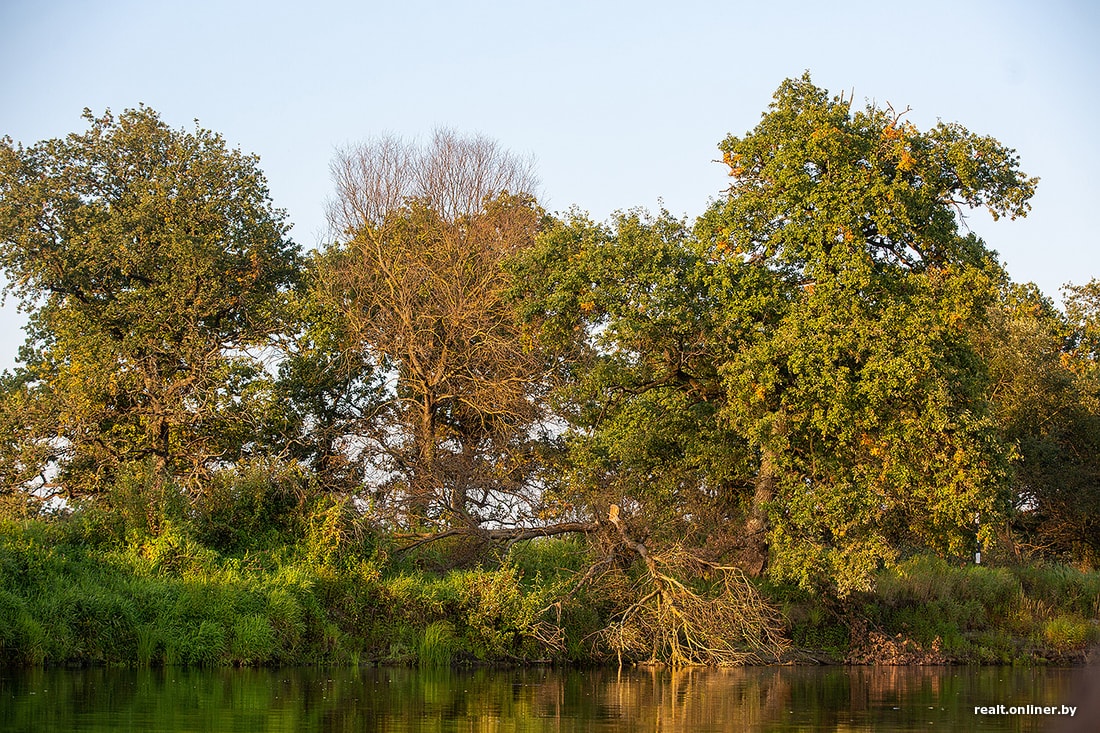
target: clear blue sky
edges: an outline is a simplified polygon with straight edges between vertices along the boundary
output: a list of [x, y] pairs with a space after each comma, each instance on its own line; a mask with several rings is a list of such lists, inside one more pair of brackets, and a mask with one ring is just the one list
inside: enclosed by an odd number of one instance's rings
[[[194, 118], [245, 151], [259, 154], [276, 205], [287, 209], [296, 241], [309, 248], [324, 240], [324, 203], [331, 191], [327, 165], [338, 147], [384, 132], [424, 137], [437, 125], [487, 134], [515, 152], [535, 157], [542, 184], [542, 202], [553, 211], [576, 205], [601, 220], [617, 208], [664, 206], [677, 215], [696, 216], [726, 185], [715, 146], [727, 133], [741, 134], [754, 126], [781, 80], [810, 71], [817, 84], [862, 100], [913, 108], [908, 118], [921, 128], [952, 120], [1018, 149], [1025, 172], [1043, 178], [1027, 220], [995, 223], [975, 213], [970, 224], [1002, 256], [1015, 280], [1035, 282], [1059, 302], [1059, 286], [1100, 276], [1100, 245], [1093, 220], [1100, 203], [1100, 49], [1100, 8], [1090, 0], [873, 2], [563, 2], [231, 2], [68, 2], [0, 0], [0, 132], [26, 144], [84, 129], [81, 112], [150, 105], [173, 127], [191, 127]], [[0, 368], [11, 367], [19, 343], [21, 319], [10, 302], [0, 317]]]

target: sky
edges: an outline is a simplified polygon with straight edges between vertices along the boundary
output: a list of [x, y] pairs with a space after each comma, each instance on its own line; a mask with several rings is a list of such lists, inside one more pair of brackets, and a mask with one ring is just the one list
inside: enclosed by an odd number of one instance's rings
[[[540, 202], [552, 212], [578, 207], [600, 221], [616, 210], [641, 207], [695, 218], [728, 185], [716, 145], [729, 134], [741, 135], [755, 127], [781, 81], [809, 71], [815, 84], [864, 104], [891, 105], [921, 129], [952, 121], [1017, 149], [1023, 172], [1041, 178], [1031, 214], [1024, 220], [994, 222], [977, 212], [967, 222], [1002, 258], [1015, 281], [1034, 282], [1059, 304], [1061, 286], [1100, 277], [1100, 244], [1092, 218], [1100, 204], [1100, 128], [1100, 5], [1089, 0], [928, 0], [924, 2], [644, 2], [350, 2], [114, 1], [0, 0], [0, 133], [26, 145], [86, 129], [81, 113], [151, 106], [171, 127], [193, 129], [194, 122], [222, 134], [232, 146], [259, 155], [275, 205], [286, 210], [295, 241], [307, 249], [326, 242], [325, 204], [332, 191], [328, 164], [339, 149], [385, 133], [426, 140], [437, 127], [487, 135], [516, 154], [534, 159], [541, 183]], [[14, 365], [24, 320], [10, 295], [0, 315], [0, 370]]]

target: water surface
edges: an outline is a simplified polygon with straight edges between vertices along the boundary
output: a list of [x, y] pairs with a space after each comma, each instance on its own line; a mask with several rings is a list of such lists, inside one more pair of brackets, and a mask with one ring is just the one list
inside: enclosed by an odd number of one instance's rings
[[[370, 668], [79, 670], [0, 670], [0, 731], [216, 731], [220, 732], [299, 731], [605, 731], [762, 731], [1058, 731], [1069, 717], [1041, 714], [975, 714], [974, 707], [1078, 705], [1091, 700], [1076, 689], [1081, 670], [1034, 668], [885, 667], [819, 668], [768, 667], [721, 670], [693, 669], [674, 671], [658, 668], [569, 670], [542, 668], [461, 671]], [[1079, 710], [1076, 724], [1087, 714], [1100, 715], [1100, 699], [1093, 698], [1091, 711]]]

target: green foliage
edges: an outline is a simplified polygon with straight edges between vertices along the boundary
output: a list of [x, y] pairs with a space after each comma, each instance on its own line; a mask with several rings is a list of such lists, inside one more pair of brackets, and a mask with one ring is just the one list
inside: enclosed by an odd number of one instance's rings
[[307, 476], [294, 466], [270, 462], [242, 463], [216, 472], [209, 481], [204, 483], [202, 493], [193, 501], [191, 522], [198, 540], [211, 547], [230, 554], [252, 547], [263, 547], [302, 532], [304, 508], [312, 497]]
[[1100, 631], [1086, 619], [1069, 616], [1059, 616], [1045, 623], [1043, 635], [1048, 644], [1056, 650], [1062, 652], [1082, 649], [1089, 644], [1100, 641]]
[[22, 519], [37, 515], [42, 509], [44, 504], [42, 491], [35, 492], [46, 482], [42, 471], [56, 460], [59, 453], [57, 443], [41, 431], [41, 426], [56, 418], [56, 412], [48, 402], [45, 387], [35, 382], [30, 374], [24, 371], [13, 374], [6, 371], [0, 374], [0, 438], [0, 518]]
[[728, 342], [715, 319], [720, 314], [709, 281], [709, 264], [685, 224], [664, 212], [655, 217], [633, 211], [615, 214], [609, 226], [598, 225], [576, 212], [545, 227], [532, 250], [512, 263], [524, 285], [520, 308], [534, 340], [562, 354], [555, 408], [570, 422], [559, 459], [560, 475], [550, 475], [549, 512], [583, 511], [590, 516], [605, 517], [611, 503], [626, 509], [632, 521], [663, 538], [702, 542], [708, 534], [719, 540], [730, 516], [735, 515], [752, 465], [747, 443], [717, 417], [723, 396], [716, 369]]
[[480, 660], [513, 656], [522, 657], [524, 636], [531, 632], [545, 603], [538, 593], [523, 593], [517, 570], [505, 566], [493, 572], [471, 571], [451, 575], [460, 586], [459, 595], [466, 622], [465, 638], [473, 654]]
[[[519, 569], [507, 564], [497, 569], [455, 570], [441, 576], [402, 573], [382, 580], [380, 604], [389, 611], [389, 623], [403, 631], [395, 636], [406, 637], [409, 628], [425, 628], [436, 622], [449, 622], [454, 637], [453, 654], [468, 659], [487, 660], [538, 658], [549, 652], [544, 646], [541, 624], [545, 610], [561, 587], [538, 580], [525, 584]], [[421, 632], [414, 643], [421, 650], [427, 632]], [[432, 634], [442, 633], [438, 628]]]
[[1020, 580], [1009, 569], [969, 565], [952, 567], [942, 559], [931, 555], [917, 555], [878, 575], [875, 586], [876, 596], [886, 603], [893, 605], [911, 604], [922, 605], [949, 598], [964, 603], [971, 601], [977, 602], [992, 618], [1005, 613], [1014, 605], [1022, 589]]
[[225, 629], [217, 620], [206, 619], [199, 622], [197, 629], [193, 629], [191, 633], [183, 633], [179, 635], [177, 648], [180, 660], [184, 664], [207, 666], [215, 665], [221, 662], [227, 648], [227, 643]]
[[178, 525], [187, 518], [189, 501], [175, 482], [160, 480], [152, 460], [119, 464], [116, 468], [116, 478], [110, 485], [102, 487], [98, 498], [75, 501], [76, 519], [74, 530], [79, 528], [88, 540], [94, 543], [116, 543], [143, 538], [157, 534], [173, 522]]
[[[551, 218], [526, 193], [529, 170], [485, 141], [439, 133], [428, 151], [385, 139], [342, 155], [334, 167], [339, 193], [331, 212], [341, 240], [301, 263], [256, 162], [207, 130], [172, 130], [149, 108], [86, 117], [87, 131], [27, 147], [0, 140], [0, 267], [31, 317], [19, 370], [0, 376], [0, 663], [262, 664], [373, 659], [437, 666], [481, 660], [599, 657], [600, 631], [619, 618], [621, 649], [653, 654], [652, 638], [690, 649], [718, 607], [715, 567], [737, 565], [768, 576], [750, 584], [729, 566], [745, 611], [761, 586], [782, 603], [794, 641], [832, 655], [865, 642], [858, 633], [900, 635], [954, 659], [1011, 660], [1032, 649], [1070, 655], [1095, 639], [1100, 593], [1098, 575], [1060, 566], [997, 568], [952, 564], [999, 539], [1001, 562], [1015, 549], [1094, 568], [1100, 557], [1100, 280], [1067, 288], [1064, 314], [1032, 286], [1014, 286], [983, 242], [959, 226], [963, 210], [983, 206], [995, 217], [1026, 216], [1037, 181], [1022, 174], [1015, 151], [953, 123], [921, 131], [890, 108], [860, 108], [815, 86], [808, 77], [784, 81], [756, 128], [719, 144], [731, 186], [695, 223], [629, 210], [600, 225], [577, 211]], [[497, 556], [488, 531], [558, 521], [574, 522], [586, 538], [523, 541]], [[462, 531], [389, 558], [398, 528], [417, 538], [442, 527]], [[681, 628], [689, 599], [697, 622]]]
[[285, 349], [284, 359], [280, 362], [276, 390], [285, 403], [286, 454], [310, 467], [320, 487], [327, 490], [353, 493], [359, 489], [373, 454], [364, 446], [350, 445], [345, 436], [368, 433], [375, 413], [386, 402], [384, 370], [375, 369], [369, 354], [348, 347], [352, 337], [349, 324], [341, 311], [326, 300], [325, 274], [331, 266], [332, 254], [315, 252], [305, 259], [297, 289], [290, 294], [287, 311], [289, 319], [300, 327]]
[[318, 564], [339, 565], [346, 561], [352, 563], [369, 552], [373, 544], [367, 521], [350, 498], [332, 497], [319, 497], [306, 522], [304, 549], [309, 559]]
[[986, 400], [986, 373], [968, 334], [982, 319], [1002, 276], [993, 256], [976, 237], [959, 233], [956, 206], [985, 206], [995, 215], [1024, 216], [1036, 181], [1020, 174], [1015, 152], [953, 124], [921, 132], [887, 109], [853, 110], [850, 101], [834, 98], [805, 78], [783, 82], [759, 126], [741, 138], [730, 136], [720, 145], [732, 179], [729, 195], [700, 220], [698, 235], [710, 243], [728, 282], [726, 322], [746, 336], [721, 369], [728, 398], [722, 415], [762, 453], [758, 501], [767, 506], [774, 574], [808, 585], [825, 584], [842, 596], [868, 586], [878, 566], [896, 560], [898, 546], [926, 547], [958, 555], [991, 538], [991, 526], [1006, 510], [1007, 449], [999, 442]]
[[[72, 495], [98, 492], [113, 482], [118, 466], [151, 458], [162, 481], [169, 472], [195, 476], [213, 456], [226, 461], [255, 447], [271, 396], [257, 386], [266, 379], [262, 365], [244, 350], [269, 344], [270, 335], [285, 328], [275, 308], [295, 271], [295, 255], [281, 211], [273, 209], [256, 158], [228, 148], [222, 137], [197, 127], [193, 133], [169, 129], [154, 111], [142, 106], [116, 117], [109, 112], [98, 118], [85, 110], [88, 131], [23, 147], [7, 139], [0, 142], [0, 261], [9, 285], [30, 312], [29, 340], [21, 355], [23, 388], [36, 396], [41, 417], [25, 425], [24, 457], [59, 462], [63, 487]], [[48, 456], [35, 451], [53, 438]]]
[[713, 556], [740, 551], [747, 566], [758, 571], [769, 558], [774, 576], [844, 596], [869, 586], [878, 568], [898, 560], [900, 548], [928, 548], [962, 557], [992, 538], [993, 527], [1008, 511], [1009, 446], [1003, 442], [989, 404], [989, 376], [972, 338], [1006, 276], [979, 238], [960, 232], [957, 209], [983, 205], [996, 216], [1024, 216], [1036, 182], [1020, 173], [1014, 151], [953, 124], [921, 132], [889, 109], [856, 110], [804, 79], [784, 81], [759, 125], [741, 138], [730, 136], [719, 145], [732, 178], [729, 193], [690, 228], [667, 215], [617, 214], [606, 227], [575, 213], [544, 228], [535, 247], [514, 264], [526, 284], [521, 309], [534, 339], [561, 354], [557, 409], [569, 421], [551, 490], [557, 509], [604, 517], [612, 504], [646, 535], [704, 546]]
[[159, 634], [156, 629], [146, 625], [141, 625], [135, 630], [136, 638], [136, 662], [138, 666], [145, 667], [150, 666], [156, 653], [157, 648], [159, 641]]
[[157, 536], [148, 538], [136, 544], [133, 548], [137, 557], [141, 560], [150, 573], [177, 576], [199, 576], [213, 571], [217, 556], [216, 552], [194, 540], [186, 530], [169, 524]]
[[1074, 614], [1087, 618], [1100, 618], [1100, 571], [1083, 572], [1075, 568], [1063, 565], [1036, 565], [1017, 567], [1013, 572], [1019, 579], [1026, 597], [1040, 599], [1057, 609], [1069, 614]]
[[40, 522], [6, 527], [0, 538], [0, 563], [8, 570], [0, 580], [0, 614], [7, 630], [0, 638], [0, 663], [60, 664], [67, 661], [150, 664], [251, 664], [332, 659], [334, 634], [327, 632], [324, 609], [314, 594], [315, 576], [307, 567], [283, 566], [271, 570], [243, 566], [236, 558], [226, 558], [190, 537], [183, 529], [169, 523], [158, 536], [148, 536], [127, 546], [86, 545], [82, 532]]
[[449, 620], [431, 622], [424, 630], [417, 651], [417, 658], [419, 666], [428, 668], [435, 667], [446, 667], [450, 666], [456, 645], [454, 626]]
[[562, 579], [572, 578], [575, 573], [584, 571], [590, 556], [590, 549], [584, 541], [578, 538], [566, 537], [564, 538], [541, 538], [516, 544], [510, 547], [505, 558], [507, 564], [515, 568], [522, 582], [538, 586], [545, 584], [553, 584]]
[[1071, 561], [1085, 567], [1096, 567], [1100, 556], [1100, 529], [1094, 523], [1100, 508], [1100, 411], [1095, 388], [1095, 352], [1089, 344], [1088, 286], [1070, 289], [1066, 313], [1061, 312], [1033, 286], [1007, 285], [990, 311], [988, 321], [975, 336], [990, 374], [992, 404], [1002, 440], [1014, 446], [1012, 481], [1015, 538], [1021, 548], [1053, 560]]
[[1091, 639], [1100, 639], [1090, 620], [1100, 611], [1100, 573], [1084, 573], [1065, 566], [1034, 566], [994, 567], [969, 565], [953, 566], [933, 556], [919, 555], [877, 575], [869, 620], [891, 633], [900, 633], [928, 647], [938, 639], [950, 660], [1007, 663], [1079, 650]]

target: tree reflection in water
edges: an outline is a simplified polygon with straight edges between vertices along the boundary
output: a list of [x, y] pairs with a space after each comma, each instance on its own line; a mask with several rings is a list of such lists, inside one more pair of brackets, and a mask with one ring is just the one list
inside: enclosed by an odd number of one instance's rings
[[[313, 668], [299, 669], [7, 670], [0, 672], [0, 729], [18, 731], [105, 731], [109, 730], [220, 731], [557, 731], [871, 731], [948, 730], [1035, 731], [1051, 729], [1061, 722], [1048, 716], [975, 716], [973, 706], [1070, 705], [1075, 670], [1051, 669], [909, 667], [673, 669], [654, 668], [611, 669], [416, 670], [401, 668]], [[1076, 702], [1100, 706], [1096, 697]]]

